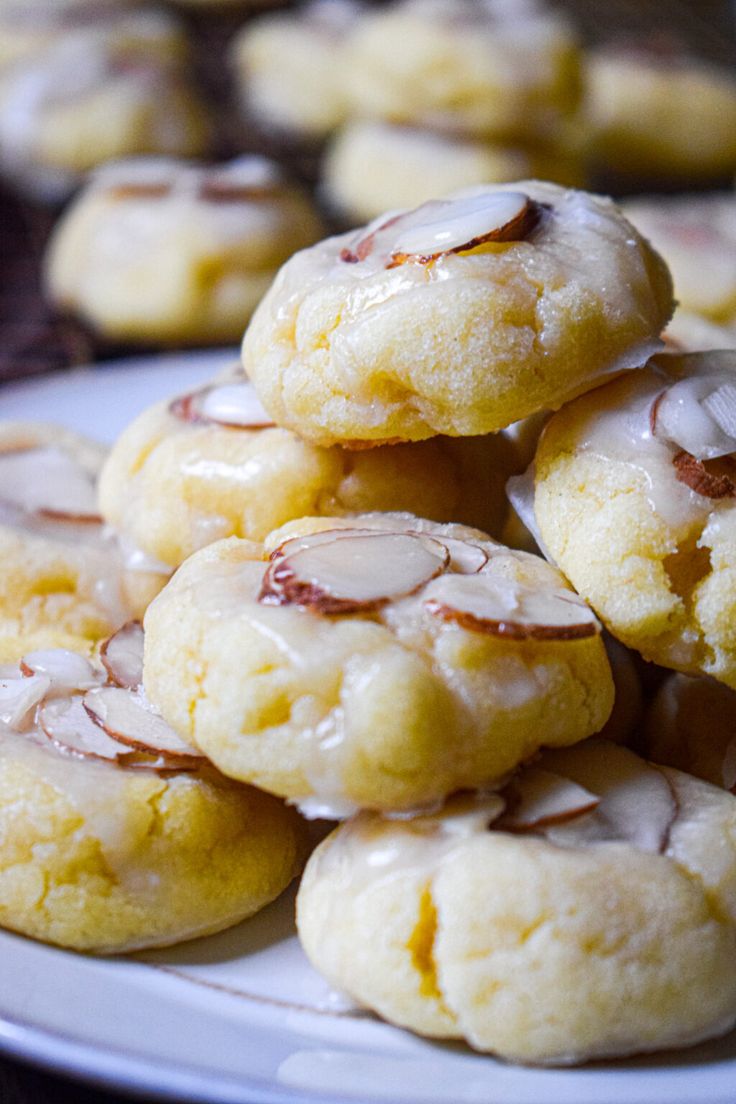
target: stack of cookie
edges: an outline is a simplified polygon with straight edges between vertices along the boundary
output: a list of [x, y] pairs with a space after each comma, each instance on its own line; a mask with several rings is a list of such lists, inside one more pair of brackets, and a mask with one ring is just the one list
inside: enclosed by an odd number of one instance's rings
[[[6, 450], [8, 463], [57, 473], [41, 502], [28, 475], [8, 523], [23, 547], [61, 541], [58, 526], [85, 523], [108, 543], [121, 619], [144, 616], [92, 646], [100, 630], [70, 619], [67, 638], [43, 644], [55, 614], [36, 601], [34, 649], [23, 643], [27, 601], [8, 614], [0, 748], [26, 812], [0, 833], [0, 922], [34, 936], [85, 949], [117, 950], [180, 939], [235, 922], [274, 897], [296, 872], [306, 851], [305, 816], [343, 821], [308, 859], [298, 901], [299, 934], [309, 958], [331, 983], [394, 1023], [523, 1062], [561, 1063], [680, 1045], [723, 1033], [736, 1022], [736, 800], [730, 735], [710, 747], [680, 682], [662, 684], [645, 726], [637, 715], [639, 655], [666, 668], [736, 686], [730, 517], [736, 490], [736, 354], [662, 355], [660, 336], [674, 308], [667, 266], [610, 200], [537, 181], [478, 187], [377, 219], [361, 230], [320, 242], [287, 260], [257, 308], [243, 340], [242, 365], [142, 415], [123, 433], [103, 467], [96, 499], [92, 464], [73, 482], [72, 446], [60, 439]], [[547, 557], [499, 543], [512, 525], [502, 487], [534, 457], [530, 471], [510, 481], [519, 513]], [[66, 587], [69, 610], [91, 600], [77, 575]], [[611, 739], [653, 749], [657, 766]], [[79, 813], [90, 787], [103, 796]], [[101, 814], [116, 786], [112, 822]], [[54, 591], [48, 574], [36, 592]], [[264, 824], [274, 841], [262, 850]]]

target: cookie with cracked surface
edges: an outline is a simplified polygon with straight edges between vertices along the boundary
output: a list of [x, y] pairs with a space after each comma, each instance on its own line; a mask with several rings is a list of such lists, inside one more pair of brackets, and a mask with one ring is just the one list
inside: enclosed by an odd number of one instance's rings
[[591, 603], [614, 636], [655, 663], [691, 674], [708, 674], [736, 688], [735, 576], [736, 500], [736, 351], [655, 356], [647, 367], [578, 399], [552, 417], [543, 433], [535, 461], [534, 512], [541, 536], [552, 558], [581, 594]]
[[3, 665], [0, 681], [0, 925], [33, 938], [82, 951], [110, 954], [175, 943], [219, 930], [245, 919], [276, 897], [297, 873], [306, 851], [304, 826], [295, 813], [273, 797], [225, 779], [200, 755], [180, 741], [130, 681], [130, 647], [107, 650], [107, 669], [75, 652], [54, 648], [25, 654], [19, 664]]
[[377, 220], [364, 229], [326, 240], [296, 255], [284, 265], [253, 316], [242, 345], [243, 364], [267, 410], [279, 424], [321, 444], [422, 439], [438, 434], [465, 436], [493, 432], [599, 384], [606, 374], [641, 364], [660, 344], [658, 336], [672, 313], [671, 285], [665, 265], [608, 199], [546, 183], [527, 181], [515, 184], [479, 187]]
[[371, 514], [350, 518], [305, 518], [281, 528], [267, 539], [268, 561], [260, 546], [232, 538], [204, 549], [184, 563], [146, 612], [145, 685], [173, 728], [204, 751], [223, 772], [291, 799], [313, 814], [345, 815], [358, 807], [407, 810], [436, 801], [457, 788], [479, 786], [499, 777], [541, 747], [572, 744], [599, 729], [610, 713], [613, 695], [610, 670], [595, 618], [554, 569], [536, 556], [510, 551], [475, 529], [437, 524], [401, 514]]
[[239, 341], [244, 325], [284, 259], [319, 237], [322, 224], [306, 196], [287, 182], [275, 163], [253, 154], [216, 166], [204, 167], [168, 158], [141, 158], [104, 166], [58, 222], [45, 259], [47, 292], [56, 305], [80, 316], [96, 331], [110, 339], [140, 342], [203, 344]]
[[[221, 375], [209, 386], [171, 402], [160, 403], [144, 412], [125, 430], [112, 449], [100, 479], [100, 508], [105, 518], [122, 537], [123, 545], [159, 563], [170, 572], [192, 553], [221, 538], [235, 536], [258, 541], [287, 521], [308, 515], [341, 515], [376, 510], [405, 510], [444, 521], [453, 518], [497, 533], [506, 513], [504, 484], [518, 463], [514, 443], [501, 435], [459, 440], [449, 438], [356, 451], [315, 446], [274, 425], [261, 406], [250, 383], [239, 372]], [[167, 580], [162, 572], [160, 586]]]
[[401, 821], [365, 811], [335, 830], [311, 855], [301, 884], [297, 908], [300, 940], [312, 964], [334, 985], [391, 1022], [428, 1036], [467, 1040], [473, 1047], [517, 1062], [563, 1064], [690, 1044], [728, 1031], [736, 1019], [736, 802], [731, 795], [678, 771], [646, 763], [628, 750], [600, 740], [545, 755], [496, 794], [454, 797], [439, 813]]

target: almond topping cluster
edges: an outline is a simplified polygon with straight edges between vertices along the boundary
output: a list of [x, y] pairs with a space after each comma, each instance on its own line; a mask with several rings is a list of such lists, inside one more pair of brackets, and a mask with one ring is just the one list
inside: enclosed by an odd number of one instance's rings
[[[468, 630], [519, 640], [571, 640], [599, 633], [600, 625], [589, 606], [571, 590], [527, 586], [492, 570], [493, 554], [473, 542], [421, 533], [363, 529], [327, 530], [287, 541], [274, 551], [263, 579], [258, 601], [267, 605], [296, 605], [325, 616], [374, 611], [390, 602], [420, 593], [426, 613], [442, 620], [451, 621]], [[508, 554], [500, 545], [499, 553]]]
[[102, 670], [79, 654], [62, 649], [39, 651], [24, 656], [17, 667], [5, 667], [0, 678], [0, 723], [36, 742], [78, 758], [107, 761], [120, 767], [150, 769], [160, 773], [195, 770], [203, 763], [201, 754], [183, 741], [155, 711], [145, 697], [141, 686], [143, 663], [143, 631], [139, 622], [129, 622], [102, 645]]

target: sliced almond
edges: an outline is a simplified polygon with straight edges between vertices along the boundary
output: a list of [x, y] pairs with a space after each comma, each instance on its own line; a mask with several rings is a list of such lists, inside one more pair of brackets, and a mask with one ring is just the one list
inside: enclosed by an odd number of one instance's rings
[[51, 688], [56, 692], [63, 691], [86, 690], [98, 685], [101, 679], [90, 662], [83, 655], [61, 648], [56, 649], [40, 650], [26, 654], [21, 660], [20, 669], [24, 676], [44, 675], [49, 679]]
[[101, 687], [90, 691], [84, 696], [83, 706], [90, 719], [115, 741], [153, 756], [174, 757], [179, 764], [184, 760], [202, 761], [201, 753], [181, 739], [165, 720], [152, 710], [141, 694], [119, 687]]
[[573, 780], [538, 767], [524, 769], [508, 788], [508, 809], [494, 826], [504, 830], [519, 832], [531, 831], [556, 824], [564, 823], [591, 812], [599, 806], [601, 798]]
[[483, 573], [472, 575], [447, 574], [429, 587], [425, 599], [426, 610], [433, 616], [456, 623], [467, 630], [520, 640], [572, 640], [594, 635], [601, 631], [601, 626], [590, 607], [573, 592], [525, 586], [505, 577]]
[[480, 545], [456, 538], [434, 535], [433, 539], [435, 539], [446, 547], [450, 555], [449, 569], [460, 574], [475, 574], [481, 571], [488, 562], [488, 554]]
[[600, 798], [600, 804], [589, 817], [548, 829], [547, 836], [553, 843], [576, 846], [602, 841], [620, 840], [630, 842], [640, 850], [654, 853], [666, 851], [670, 831], [679, 811], [677, 801], [665, 773], [624, 748], [604, 740], [591, 740], [577, 747], [546, 753], [544, 767], [565, 776]]
[[[708, 363], [707, 354], [691, 356], [693, 374], [675, 383], [657, 396], [650, 411], [650, 426], [654, 435], [675, 445], [698, 460], [710, 460], [733, 453], [736, 449], [736, 382], [733, 371], [703, 372], [698, 374], [697, 369], [703, 360]], [[736, 369], [736, 355], [732, 368]]]
[[173, 400], [169, 408], [171, 413], [182, 420], [196, 424], [216, 424], [231, 428], [245, 428], [254, 429], [271, 427], [275, 424], [262, 406], [252, 385], [248, 380], [244, 382], [208, 387]]
[[407, 216], [407, 212], [400, 212], [387, 216], [382, 216], [369, 224], [353, 248], [343, 248], [340, 253], [340, 259], [347, 263], [358, 263], [366, 259], [373, 252], [378, 234], [394, 226]]
[[715, 500], [736, 497], [736, 464], [729, 456], [713, 461], [700, 461], [686, 451], [680, 451], [671, 459], [675, 470], [676, 479], [703, 497]]
[[442, 543], [423, 535], [373, 530], [358, 534], [349, 532], [329, 540], [321, 539], [310, 543], [304, 538], [300, 549], [271, 561], [265, 574], [259, 600], [266, 604], [298, 604], [324, 614], [347, 613], [377, 608], [389, 601], [413, 593], [445, 570], [449, 561], [449, 553]]
[[444, 255], [469, 251], [483, 244], [520, 241], [527, 237], [538, 221], [541, 208], [524, 193], [509, 191], [497, 191], [468, 196], [449, 201], [431, 201], [417, 210], [418, 217], [401, 225], [393, 243], [390, 265], [402, 264], [410, 260], [426, 263]]
[[66, 452], [54, 446], [0, 452], [0, 500], [9, 505], [17, 507], [28, 513], [38, 514], [47, 518], [67, 521], [100, 523], [101, 519], [97, 511], [96, 491], [94, 478]]
[[12, 728], [19, 729], [29, 720], [29, 715], [44, 698], [51, 686], [51, 681], [45, 674], [32, 674], [28, 677], [17, 677], [0, 680], [0, 721]]
[[140, 621], [129, 621], [103, 643], [100, 649], [100, 659], [111, 680], [116, 686], [128, 689], [135, 689], [141, 685], [143, 676], [144, 631]]
[[172, 193], [172, 187], [170, 183], [160, 182], [146, 182], [142, 180], [125, 183], [121, 183], [109, 189], [108, 194], [114, 200], [142, 199], [155, 199], [167, 197]]
[[118, 741], [113, 739], [91, 719], [84, 707], [81, 696], [70, 699], [58, 698], [45, 703], [39, 710], [38, 721], [41, 730], [56, 747], [81, 757], [117, 762], [124, 758], [128, 749]]

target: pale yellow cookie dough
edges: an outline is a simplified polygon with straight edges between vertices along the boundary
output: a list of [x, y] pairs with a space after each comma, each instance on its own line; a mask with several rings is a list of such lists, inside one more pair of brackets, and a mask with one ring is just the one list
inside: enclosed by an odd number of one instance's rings
[[[18, 472], [0, 478], [0, 661], [7, 660], [29, 648], [58, 645], [83, 648], [111, 631], [130, 614], [122, 582], [120, 561], [114, 541], [103, 532], [101, 518], [81, 520], [73, 515], [50, 516], [33, 508], [37, 505], [54, 508], [54, 494], [42, 502], [29, 499], [24, 507]], [[70, 465], [69, 477], [80, 484], [87, 511], [95, 508], [95, 484], [106, 450], [92, 441], [63, 428], [42, 423], [0, 422], [0, 468], [3, 454], [48, 454], [51, 467]], [[46, 477], [40, 468], [39, 482]]]
[[485, 4], [472, 0], [403, 0], [368, 12], [349, 36], [346, 46], [346, 77], [353, 115], [431, 126], [458, 133], [516, 140], [547, 140], [578, 105], [581, 90], [580, 53], [576, 37], [565, 20], [532, 4]]
[[[263, 563], [261, 546], [231, 538], [197, 553], [184, 564], [147, 610], [144, 682], [151, 697], [181, 736], [202, 749], [223, 772], [297, 801], [312, 812], [344, 813], [356, 807], [408, 809], [433, 802], [459, 787], [478, 787], [508, 771], [542, 746], [574, 743], [600, 728], [610, 713], [613, 693], [609, 664], [590, 613], [566, 587], [561, 576], [541, 559], [505, 549], [480, 532], [455, 525], [441, 526], [405, 515], [374, 514], [350, 519], [307, 518], [283, 527], [266, 541], [273, 560]], [[290, 554], [302, 548], [302, 538], [322, 555], [328, 543], [347, 573], [342, 585], [377, 590], [377, 599], [342, 612], [322, 603], [319, 579], [303, 599], [299, 593], [259, 599], [291, 564]], [[489, 588], [498, 598], [490, 625], [453, 612], [463, 600], [455, 592]], [[453, 559], [445, 568], [436, 565], [405, 586], [395, 578], [431, 546], [443, 557], [449, 540]], [[537, 617], [581, 621], [576, 630], [529, 627], [530, 609], [551, 602], [555, 611]], [[329, 538], [324, 544], [308, 536], [318, 532]], [[458, 565], [457, 552], [473, 561]]]
[[[541, 536], [554, 562], [593, 606], [614, 636], [655, 663], [691, 674], [708, 674], [736, 688], [736, 513], [730, 452], [736, 445], [725, 429], [723, 402], [732, 394], [736, 352], [657, 356], [644, 371], [627, 376], [574, 401], [549, 421], [536, 454], [534, 509]], [[653, 405], [660, 395], [656, 431], [652, 433]], [[707, 459], [711, 442], [721, 459]], [[704, 469], [692, 458], [693, 451], [704, 459]]]
[[378, 121], [356, 120], [345, 125], [336, 135], [326, 152], [322, 168], [322, 191], [332, 206], [356, 221], [367, 221], [395, 208], [410, 208], [464, 187], [536, 177], [572, 186], [585, 184], [585, 171], [581, 153], [575, 150], [513, 147], [480, 141], [464, 140], [428, 130]]
[[4, 177], [20, 189], [44, 201], [59, 201], [80, 184], [86, 172], [112, 159], [143, 154], [155, 154], [186, 157], [202, 155], [209, 145], [209, 125], [204, 107], [195, 89], [190, 85], [179, 31], [173, 31], [170, 44], [165, 35], [155, 50], [147, 34], [102, 34], [93, 23], [61, 37], [42, 51], [5, 66], [0, 73], [0, 164]]
[[48, 296], [58, 307], [76, 313], [97, 331], [110, 339], [139, 342], [206, 344], [239, 341], [244, 326], [283, 260], [320, 236], [321, 223], [309, 200], [297, 187], [287, 183], [274, 163], [258, 156], [246, 156], [216, 167], [204, 168], [172, 159], [142, 158], [109, 165], [98, 171], [56, 226], [45, 261]]
[[[163, 760], [157, 768], [141, 765], [130, 748], [116, 744], [123, 761], [105, 760], [54, 742], [44, 732], [46, 710], [74, 704], [79, 712], [73, 723], [81, 733], [91, 723], [81, 703], [81, 692], [47, 678], [43, 695], [13, 710], [8, 690], [19, 684], [26, 687], [44, 675], [23, 678], [16, 669], [14, 679], [3, 677], [0, 701], [0, 925], [45, 942], [96, 953], [116, 953], [174, 943], [225, 928], [256, 912], [280, 893], [297, 873], [306, 850], [305, 830], [297, 815], [272, 797], [224, 778], [202, 758], [186, 769]], [[71, 652], [44, 652], [23, 659], [47, 669], [82, 670], [84, 687], [104, 679], [93, 665]], [[91, 724], [92, 740], [110, 741], [103, 731]], [[66, 725], [62, 738], [75, 740]]]
[[314, 0], [293, 11], [271, 14], [248, 23], [233, 41], [231, 55], [243, 109], [271, 132], [275, 129], [306, 139], [320, 139], [342, 123], [348, 114], [344, 39], [361, 10], [353, 0]]
[[[719, 324], [736, 326], [736, 195], [725, 193], [710, 195], [647, 198], [623, 203], [622, 208], [629, 219], [666, 260], [673, 278], [675, 295], [682, 309]], [[736, 332], [731, 335], [730, 344], [736, 343]]]
[[736, 168], [736, 80], [731, 72], [698, 59], [685, 56], [662, 57], [637, 51], [603, 49], [589, 53], [586, 72], [587, 108], [593, 128], [598, 155], [611, 172], [647, 179], [705, 181], [732, 174]]
[[[507, 827], [499, 816], [499, 797], [453, 799], [439, 814], [398, 821], [365, 812], [337, 829], [311, 856], [298, 897], [298, 931], [307, 956], [328, 981], [393, 1023], [433, 1037], [466, 1039], [473, 1047], [517, 1062], [561, 1064], [690, 1044], [728, 1031], [736, 1019], [736, 802], [731, 795], [672, 769], [649, 767], [629, 751], [601, 741], [544, 756], [518, 784], [532, 775], [577, 793], [570, 781], [586, 788], [588, 798], [602, 797], [598, 807], [559, 826]], [[605, 813], [624, 793], [641, 798], [617, 829]]]
[[[440, 433], [462, 436], [492, 432], [600, 383], [605, 374], [642, 363], [659, 345], [658, 336], [674, 309], [666, 266], [607, 199], [545, 183], [527, 181], [467, 190], [394, 218], [387, 216], [363, 230], [325, 240], [287, 261], [254, 315], [243, 341], [243, 364], [267, 410], [279, 424], [321, 444], [358, 440], [421, 439]], [[507, 240], [485, 239], [505, 230], [499, 223], [525, 203], [524, 212], [511, 222]]]
[[[235, 536], [257, 541], [285, 522], [307, 515], [340, 515], [375, 510], [406, 510], [442, 521], [454, 519], [497, 533], [506, 512], [504, 482], [518, 466], [514, 444], [501, 435], [467, 439], [436, 438], [431, 441], [354, 451], [310, 445], [288, 430], [271, 425], [235, 427], [216, 422], [190, 422], [176, 414], [177, 404], [162, 402], [142, 413], [118, 438], [105, 465], [100, 482], [100, 508], [105, 518], [124, 539], [125, 543], [172, 570], [194, 552], [220, 538]], [[254, 393], [240, 375], [220, 390], [216, 383], [198, 395]]]

